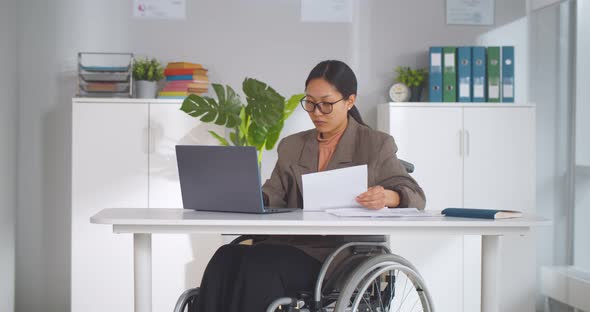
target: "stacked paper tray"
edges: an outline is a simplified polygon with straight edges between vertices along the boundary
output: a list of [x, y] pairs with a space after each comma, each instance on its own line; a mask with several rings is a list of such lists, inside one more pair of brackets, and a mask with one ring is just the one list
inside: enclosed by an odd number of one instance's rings
[[78, 95], [86, 97], [132, 97], [132, 74], [133, 54], [129, 53], [108, 53], [86, 52], [80, 52], [78, 55]]
[[83, 80], [87, 82], [127, 82], [129, 79], [130, 73], [126, 72], [107, 72], [93, 71], [95, 72], [89, 71], [80, 71], [80, 75]]
[[79, 86], [80, 90], [87, 92], [105, 92], [124, 93], [128, 92], [130, 87], [128, 82], [123, 82], [120, 83], [116, 82], [88, 82], [82, 79]]

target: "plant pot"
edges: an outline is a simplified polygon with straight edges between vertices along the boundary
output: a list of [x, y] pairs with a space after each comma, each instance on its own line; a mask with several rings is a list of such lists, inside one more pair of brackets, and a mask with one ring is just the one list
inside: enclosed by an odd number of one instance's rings
[[421, 97], [423, 86], [419, 86], [417, 87], [411, 87], [411, 96], [410, 101], [413, 102], [419, 102], [421, 101]]
[[135, 82], [136, 92], [136, 98], [155, 98], [157, 93], [157, 83], [158, 82], [154, 81], [139, 80]]

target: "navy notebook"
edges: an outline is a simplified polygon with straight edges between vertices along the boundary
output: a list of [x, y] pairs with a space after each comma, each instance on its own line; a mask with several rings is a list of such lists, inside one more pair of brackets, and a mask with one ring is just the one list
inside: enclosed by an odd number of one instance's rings
[[517, 211], [507, 210], [480, 209], [468, 208], [445, 208], [441, 213], [446, 216], [453, 217], [475, 218], [494, 219], [499, 219], [514, 218], [521, 217], [522, 213]]

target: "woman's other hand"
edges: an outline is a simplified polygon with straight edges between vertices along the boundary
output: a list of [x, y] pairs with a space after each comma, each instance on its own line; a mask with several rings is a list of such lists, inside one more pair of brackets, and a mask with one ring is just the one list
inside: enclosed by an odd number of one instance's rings
[[382, 186], [372, 186], [365, 192], [356, 197], [356, 201], [363, 206], [369, 209], [381, 209], [385, 207], [397, 207], [400, 202], [400, 198], [398, 193], [394, 191], [384, 189]]

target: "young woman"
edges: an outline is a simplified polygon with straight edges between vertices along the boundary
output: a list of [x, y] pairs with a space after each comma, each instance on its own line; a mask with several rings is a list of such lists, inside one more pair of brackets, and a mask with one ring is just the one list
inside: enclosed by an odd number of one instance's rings
[[[286, 137], [280, 142], [278, 148], [278, 160], [270, 178], [262, 187], [265, 204], [274, 207], [303, 207], [301, 175], [314, 172], [367, 164], [369, 189], [355, 198], [361, 205], [369, 209], [408, 207], [425, 208], [425, 195], [414, 179], [410, 177], [396, 156], [397, 148], [391, 136], [372, 129], [365, 125], [356, 107], [357, 81], [353, 71], [343, 62], [330, 60], [319, 63], [311, 72], [305, 83], [305, 96], [301, 101], [302, 108], [307, 111], [316, 128]], [[294, 296], [300, 291], [312, 290], [324, 259], [337, 247], [348, 241], [372, 240], [376, 237], [342, 236], [268, 236], [253, 246], [235, 245], [226, 245], [219, 248], [208, 264], [202, 281], [200, 294], [196, 307], [198, 312], [263, 312], [275, 298]]]

